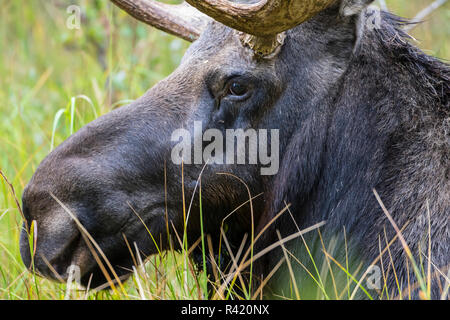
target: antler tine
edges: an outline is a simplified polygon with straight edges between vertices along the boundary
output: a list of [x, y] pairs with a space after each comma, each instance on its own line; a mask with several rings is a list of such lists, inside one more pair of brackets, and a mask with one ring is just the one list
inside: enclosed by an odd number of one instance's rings
[[155, 27], [163, 31], [179, 37], [191, 42], [196, 40], [199, 37], [210, 18], [184, 2], [179, 5], [174, 5], [166, 4], [152, 0], [109, 0], [119, 7], [138, 20]]
[[241, 39], [243, 44], [251, 48], [257, 56], [269, 57], [276, 53], [284, 41], [284, 32], [295, 27], [330, 6], [335, 0], [261, 0], [255, 3], [236, 3], [229, 0], [186, 0], [180, 5], [170, 5], [151, 0], [110, 0], [115, 4], [137, 19], [164, 31], [180, 37], [189, 41], [194, 41], [199, 37], [210, 17], [232, 28], [242, 32]]
[[228, 0], [185, 0], [191, 5], [212, 18], [230, 27], [254, 36], [265, 37], [278, 34], [290, 29], [309, 19], [335, 2], [335, 0], [261, 0], [255, 3], [248, 4], [242, 3], [234, 3]]

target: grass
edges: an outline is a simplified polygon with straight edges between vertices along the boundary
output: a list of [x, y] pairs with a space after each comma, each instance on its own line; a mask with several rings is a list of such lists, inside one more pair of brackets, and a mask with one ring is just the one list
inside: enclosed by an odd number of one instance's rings
[[[18, 198], [39, 163], [47, 153], [84, 125], [101, 115], [140, 96], [149, 88], [172, 72], [179, 63], [188, 43], [137, 22], [104, 1], [79, 0], [75, 2], [85, 9], [80, 30], [71, 30], [66, 27], [67, 5], [63, 0], [3, 0], [0, 20], [0, 169], [12, 184]], [[123, 290], [85, 292], [74, 286], [56, 283], [37, 277], [26, 271], [21, 261], [18, 245], [20, 227], [22, 219], [14, 195], [5, 180], [0, 178], [0, 299], [144, 299], [206, 299], [206, 282], [205, 272], [197, 272], [185, 252], [178, 254], [173, 251], [168, 251], [152, 257], [144, 267], [134, 268], [132, 280], [123, 284]], [[444, 59], [450, 59], [449, 27], [450, 9], [443, 7], [412, 32], [420, 47], [428, 53]], [[346, 261], [333, 261], [333, 255], [325, 255], [324, 264], [315, 266], [308, 271], [316, 286], [314, 295], [318, 298], [352, 298], [352, 293], [348, 286], [326, 288], [325, 283], [333, 282], [333, 266], [347, 273], [347, 282], [357, 286]], [[406, 17], [412, 17], [430, 2], [426, 0], [389, 0], [388, 5], [391, 10]], [[217, 298], [225, 298], [235, 294], [228, 284], [240, 285], [239, 274], [240, 267], [236, 261], [235, 275], [227, 278], [228, 287], [217, 283]], [[417, 268], [422, 280], [422, 292], [427, 296], [429, 280], [427, 257], [410, 268]], [[200, 245], [205, 257], [209, 256], [208, 239], [201, 238]], [[138, 250], [129, 244], [137, 263], [141, 260]], [[305, 297], [293, 287], [293, 297]], [[290, 257], [289, 250], [283, 247], [286, 260]], [[217, 269], [217, 282], [224, 276]], [[258, 298], [247, 294], [244, 298]]]

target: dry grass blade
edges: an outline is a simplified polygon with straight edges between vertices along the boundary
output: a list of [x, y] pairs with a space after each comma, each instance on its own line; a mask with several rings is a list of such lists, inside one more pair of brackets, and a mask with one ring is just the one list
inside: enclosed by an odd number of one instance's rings
[[[402, 291], [398, 296], [393, 299], [397, 300], [402, 298], [399, 296], [406, 297], [408, 294], [411, 301], [411, 291], [415, 290], [421, 287], [419, 281], [417, 281], [411, 285], [410, 288], [408, 288]], [[447, 283], [447, 286], [450, 282], [450, 266], [448, 265], [443, 269], [448, 269], [449, 271], [447, 275], [445, 275], [442, 271], [437, 268], [436, 267], [436, 271], [432, 273], [431, 278], [432, 279], [436, 279], [440, 276], [444, 277]], [[430, 300], [427, 296], [419, 293], [419, 296], [421, 299]], [[444, 288], [441, 295], [441, 300], [446, 300], [442, 298], [444, 296], [445, 290]]]
[[[330, 261], [326, 255], [325, 257], [325, 262], [327, 262], [322, 265], [322, 269], [320, 275], [325, 274], [325, 276], [320, 276], [319, 279], [322, 285], [322, 287], [324, 287], [324, 283], [326, 283], [327, 278], [328, 277], [326, 277], [329, 273], [332, 280], [332, 283], [336, 299], [337, 299], [339, 295], [338, 295], [336, 283], [333, 271], [331, 265]], [[336, 248], [337, 242], [336, 240], [332, 241], [330, 241], [328, 250], [326, 247], [322, 234], [318, 228], [318, 232], [322, 248], [328, 252], [334, 252], [335, 248]], [[348, 266], [347, 247], [345, 248], [346, 252], [346, 268], [348, 271]], [[326, 272], [325, 268], [329, 268], [327, 273], [324, 272]], [[326, 294], [325, 290], [322, 290], [325, 292], [322, 292]], [[345, 237], [346, 239], [345, 234], [344, 234], [344, 239]], [[345, 226], [344, 228], [344, 232], [345, 232]], [[347, 275], [347, 279], [348, 281], [348, 277]], [[319, 295], [320, 291], [318, 291]]]
[[288, 251], [287, 252], [296, 263], [301, 266], [304, 271], [310, 276], [317, 285], [321, 292], [322, 292], [326, 299], [329, 299], [329, 297], [327, 296], [325, 288], [322, 283], [318, 281], [307, 267], [292, 253]]
[[393, 227], [403, 247], [403, 249], [410, 260], [412, 264], [413, 268], [414, 271], [419, 281], [420, 285], [421, 288], [423, 292], [426, 292], [426, 288], [422, 278], [420, 276], [420, 272], [415, 261], [411, 251], [406, 241], [403, 236], [401, 231], [398, 227], [396, 223], [389, 212], [386, 208], [379, 195], [375, 189], [373, 189], [373, 192], [376, 198], [384, 213]]
[[0, 221], [6, 214], [7, 212], [8, 214], [9, 209], [6, 209], [0, 216]]
[[[317, 229], [325, 225], [325, 221], [322, 221], [308, 228], [306, 228], [301, 231], [294, 233], [290, 235], [265, 248], [256, 254], [253, 258], [254, 261], [260, 258], [269, 252], [288, 242], [293, 240], [307, 233]], [[251, 262], [247, 261], [243, 266], [243, 268], [244, 268], [248, 267]]]
[[[255, 260], [259, 259], [267, 253], [284, 244], [299, 237], [300, 237], [305, 234], [321, 227], [325, 225], [325, 221], [322, 221], [310, 227], [304, 229], [291, 235], [284, 238], [269, 246], [257, 253], [253, 258]], [[244, 264], [244, 268], [250, 264], [250, 262], [246, 262], [248, 263]]]
[[[112, 273], [115, 279], [119, 285], [123, 293], [127, 296], [127, 294], [118, 275], [116, 273], [114, 269], [101, 248], [89, 233], [84, 227], [75, 215], [71, 212], [69, 208], [62, 203], [53, 193], [50, 193], [51, 197], [67, 212], [72, 219], [77, 225], [87, 245], [91, 248], [91, 243], [95, 247], [102, 257]], [[113, 289], [115, 288], [114, 284], [105, 268], [102, 268], [103, 264], [101, 262], [98, 258], [94, 249], [92, 248], [91, 252], [102, 270], [109, 283]]]
[[427, 270], [427, 291], [428, 297], [431, 297], [431, 217], [429, 205], [429, 201], [427, 199], [426, 204], [427, 209], [428, 227], [428, 257], [424, 256], [428, 259]]
[[140, 277], [135, 266], [132, 266], [133, 272], [134, 276], [135, 274], [135, 278], [138, 288], [138, 292], [140, 296], [141, 300], [147, 300], [147, 298], [145, 296], [144, 290], [141, 283], [140, 278]]
[[137, 258], [137, 264], [135, 265], [141, 272], [144, 276], [147, 281], [148, 279], [148, 277], [146, 272], [145, 271], [144, 264], [144, 260], [143, 260], [136, 242], [133, 242], [133, 243], [135, 250]]
[[212, 269], [214, 277], [214, 285], [218, 286], [219, 282], [218, 267], [214, 257], [214, 251], [211, 236], [212, 235], [208, 234], [207, 237], [208, 250], [210, 262], [212, 266]]
[[388, 245], [388, 241], [385, 227], [384, 230], [384, 236], [387, 250], [390, 261], [390, 269], [392, 266], [392, 269], [396, 285], [399, 292], [399, 293], [401, 292], [400, 283], [398, 278], [397, 273], [395, 266], [394, 260], [392, 256], [390, 248]]
[[[263, 227], [255, 238], [254, 243], [263, 235], [274, 222], [278, 219], [288, 210], [290, 205], [289, 205], [284, 208]], [[251, 253], [251, 248], [248, 248], [246, 252], [243, 257], [242, 261], [245, 261], [250, 253]]]
[[[374, 266], [379, 262], [377, 261], [382, 260], [382, 257], [389, 247], [396, 241], [400, 234], [396, 234], [386, 247], [383, 250], [372, 262], [364, 273], [361, 277], [352, 293], [351, 297], [350, 295], [350, 300], [354, 299], [355, 296], [362, 282], [369, 273], [370, 269], [370, 266]], [[407, 222], [402, 228], [400, 231], [404, 230], [408, 224]]]
[[253, 296], [252, 295], [252, 300], [256, 300], [258, 296], [258, 295], [262, 295], [263, 290], [265, 286], [266, 286], [268, 282], [278, 270], [282, 265], [285, 261], [285, 257], [283, 257], [275, 266], [267, 276], [261, 283], [257, 290], [255, 292]]
[[[253, 257], [253, 252], [255, 240], [255, 228], [254, 211], [252, 199], [253, 199], [250, 189], [246, 183], [242, 179], [235, 175], [230, 173], [216, 173], [219, 175], [226, 175], [232, 177], [236, 179], [246, 188], [248, 196], [250, 209], [251, 223], [251, 238], [250, 248], [249, 246], [251, 257]], [[251, 261], [250, 267], [250, 272], [249, 279], [250, 277], [249, 286], [249, 290], [251, 293], [252, 284], [252, 280], [253, 264]], [[250, 260], [252, 261], [253, 259]]]
[[407, 257], [405, 257], [407, 273], [407, 283], [408, 297], [410, 301], [411, 299], [411, 290], [410, 275], [409, 262]]
[[[383, 289], [381, 293], [381, 299], [384, 291], [386, 291], [386, 295], [389, 300], [389, 293], [387, 290], [387, 280], [384, 266], [383, 257], [384, 251], [380, 248], [382, 248], [381, 241], [381, 236], [379, 236], [378, 239], [378, 245], [380, 253], [379, 258], [380, 256], [380, 262], [381, 270], [383, 278]], [[388, 249], [389, 245], [386, 247], [386, 251]], [[374, 265], [373, 263], [372, 265]]]
[[[349, 273], [347, 269], [342, 266], [339, 262], [330, 255], [327, 251], [323, 251], [326, 256], [327, 256], [342, 270], [356, 283], [357, 283], [357, 287], [358, 285], [370, 299], [373, 300], [373, 299], [369, 293], [365, 290], [359, 282], [355, 279], [353, 275]], [[358, 272], [362, 265], [362, 264], [360, 264], [357, 269]]]
[[[188, 256], [191, 255], [192, 251], [201, 243], [201, 237], [199, 237], [193, 244], [189, 246], [189, 248], [186, 252], [186, 253]], [[172, 227], [173, 229], [177, 239], [179, 243], [181, 248], [183, 248], [183, 241], [180, 237], [175, 227], [172, 222]]]
[[[223, 239], [226, 246], [231, 259], [232, 259], [232, 267], [229, 273], [233, 273], [233, 271], [238, 269], [238, 262], [247, 238], [247, 234], [245, 234], [241, 243], [240, 247], [235, 257], [233, 253], [223, 229], [221, 231]], [[241, 283], [242, 289], [243, 290], [245, 295], [247, 295], [246, 285], [241, 273], [240, 272], [236, 274], [235, 275], [232, 282], [233, 285], [237, 275]]]
[[87, 300], [89, 296], [89, 293], [90, 289], [93, 276], [93, 274], [91, 273], [89, 278], [88, 283], [85, 290], [84, 300]]
[[230, 274], [219, 290], [219, 291], [223, 292], [228, 284], [236, 273], [240, 273], [252, 264], [257, 260], [269, 252], [288, 242], [297, 238], [302, 235], [321, 227], [325, 225], [325, 221], [321, 221], [323, 222], [318, 223], [299, 232], [297, 232], [280, 240], [265, 248], [246, 261], [245, 260], [246, 256], [244, 255], [242, 262], [237, 270], [232, 274]]
[[[281, 246], [287, 264], [291, 279], [295, 294], [296, 294], [296, 298], [297, 300], [301, 300], [300, 298], [300, 294], [297, 285], [296, 280], [289, 257], [287, 253], [287, 249], [285, 247], [283, 243], [282, 242]], [[280, 232], [278, 231], [280, 230], [276, 230], [280, 243], [282, 239]]]
[[56, 279], [62, 283], [64, 283], [65, 282], [63, 278], [58, 274], [54, 268], [49, 262], [44, 255], [40, 255], [40, 257], [44, 262], [56, 278]]
[[157, 243], [155, 239], [150, 231], [148, 227], [145, 223], [144, 221], [140, 216], [134, 209], [131, 204], [132, 203], [127, 202], [128, 205], [132, 211], [138, 218], [140, 221], [144, 226], [147, 232], [150, 236], [159, 254], [161, 255], [161, 252]]
[[127, 247], [129, 251], [133, 261], [133, 264], [136, 266], [138, 266], [135, 256], [132, 249], [131, 248], [127, 238], [125, 234], [123, 232], [122, 235], [123, 237]]
[[450, 275], [450, 268], [449, 268], [446, 279], [446, 282], [445, 287], [441, 295], [441, 300], [447, 300], [448, 294], [450, 287], [450, 279], [449, 281]]
[[[186, 222], [186, 226], [188, 224], [192, 206], [195, 196], [198, 187], [201, 186], [201, 178], [205, 169], [208, 164], [209, 159], [203, 166], [196, 181], [189, 205], [187, 213]], [[183, 184], [184, 186], [184, 183]]]
[[264, 194], [262, 193], [260, 193], [251, 198], [252, 199], [247, 200], [237, 207], [226, 216], [225, 217], [222, 221], [222, 222], [221, 226], [223, 230], [223, 228], [224, 222], [233, 214], [241, 208], [245, 206], [245, 205], [250, 203], [250, 201], [252, 201], [262, 195]]
[[1, 169], [0, 171], [0, 175], [4, 180], [8, 186], [13, 197], [17, 208], [24, 222], [27, 233], [29, 233], [29, 230], [27, 222], [24, 215], [19, 201], [16, 195], [16, 193], [14, 187], [9, 181], [2, 171]]

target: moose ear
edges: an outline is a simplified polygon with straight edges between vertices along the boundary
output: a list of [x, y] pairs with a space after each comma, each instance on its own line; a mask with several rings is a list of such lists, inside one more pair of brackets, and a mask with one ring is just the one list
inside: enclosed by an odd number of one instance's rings
[[365, 8], [371, 4], [375, 0], [342, 0], [340, 11], [341, 16], [342, 16], [346, 17], [360, 14]]
[[340, 10], [340, 15], [343, 17], [358, 17], [354, 20], [356, 24], [355, 27], [355, 31], [356, 39], [354, 49], [355, 54], [360, 47], [361, 41], [366, 31], [376, 29], [381, 26], [381, 17], [380, 10], [376, 7], [370, 5], [375, 1], [371, 0], [342, 0]]

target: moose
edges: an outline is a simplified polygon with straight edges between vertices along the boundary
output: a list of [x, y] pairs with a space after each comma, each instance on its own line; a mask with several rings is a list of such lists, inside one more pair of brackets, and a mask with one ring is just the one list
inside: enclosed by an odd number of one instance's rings
[[[181, 244], [171, 238], [185, 234], [187, 244], [191, 246], [203, 235], [209, 237], [213, 252], [206, 257], [209, 271], [216, 255], [223, 254], [221, 269], [232, 265], [238, 249], [251, 250], [254, 260], [241, 271], [244, 283], [253, 278], [264, 284], [264, 297], [283, 296], [309, 286], [312, 278], [304, 270], [320, 257], [332, 268], [349, 265], [343, 279], [348, 283], [348, 274], [365, 272], [370, 267], [379, 266], [384, 280], [381, 288], [368, 289], [397, 296], [410, 287], [414, 298], [421, 297], [420, 262], [431, 265], [431, 297], [438, 298], [445, 287], [450, 260], [450, 103], [450, 66], [436, 58], [427, 55], [415, 46], [403, 28], [408, 21], [374, 7], [371, 0], [261, 0], [257, 1], [187, 0], [182, 4], [166, 4], [151, 0], [111, 0], [114, 4], [145, 23], [192, 42], [177, 70], [130, 104], [116, 109], [88, 124], [63, 142], [42, 161], [24, 191], [22, 196], [24, 223], [20, 246], [23, 263], [40, 275], [55, 280], [67, 280], [67, 267], [79, 265], [82, 285], [100, 286], [107, 280], [93, 253], [101, 248], [118, 277], [126, 277], [134, 263], [127, 244], [135, 243], [146, 257]], [[203, 132], [212, 128], [217, 134], [229, 129], [278, 130], [279, 170], [273, 174], [262, 175], [260, 163], [197, 162], [175, 163], [170, 159], [175, 143], [171, 133], [180, 128], [193, 132], [195, 122], [201, 123]], [[28, 236], [32, 222], [37, 230], [35, 252], [31, 255]], [[230, 247], [220, 250], [219, 245], [225, 235]], [[198, 247], [192, 251], [194, 261], [200, 261]], [[87, 233], [95, 240], [98, 248], [89, 243]], [[223, 150], [225, 156], [231, 147]]]

